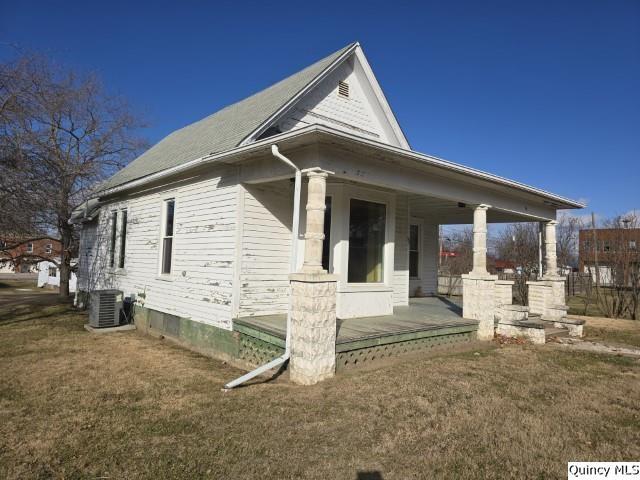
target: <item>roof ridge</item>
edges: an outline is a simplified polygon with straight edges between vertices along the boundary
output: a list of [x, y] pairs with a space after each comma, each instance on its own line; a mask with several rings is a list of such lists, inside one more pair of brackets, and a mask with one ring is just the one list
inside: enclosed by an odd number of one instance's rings
[[[218, 114], [234, 107], [243, 102], [250, 100], [274, 87], [276, 87], [283, 84], [294, 77], [307, 71], [319, 64], [328, 60], [333, 57], [339, 58], [342, 54], [359, 42], [353, 42], [348, 45], [297, 71], [284, 78], [273, 83], [235, 102], [231, 103], [208, 115], [202, 118], [177, 129], [169, 134], [170, 135], [190, 126], [206, 120]], [[327, 69], [329, 65], [327, 67], [318, 73], [303, 86], [296, 94], [303, 89]]]
[[116, 173], [104, 183], [103, 189], [110, 188], [201, 157], [208, 154], [219, 153], [236, 147], [257, 130], [292, 99], [310, 85], [348, 51], [359, 44], [353, 41], [346, 46], [300, 70], [262, 89], [203, 118], [175, 130], [167, 135], [139, 156], [127, 166]]

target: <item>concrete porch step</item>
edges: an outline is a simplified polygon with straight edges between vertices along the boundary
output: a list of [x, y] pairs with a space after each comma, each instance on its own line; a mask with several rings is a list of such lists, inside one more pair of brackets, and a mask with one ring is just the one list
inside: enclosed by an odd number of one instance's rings
[[567, 329], [565, 328], [559, 328], [551, 326], [546, 326], [544, 330], [545, 330], [545, 336], [547, 339], [550, 338], [555, 338], [568, 337], [569, 333]]

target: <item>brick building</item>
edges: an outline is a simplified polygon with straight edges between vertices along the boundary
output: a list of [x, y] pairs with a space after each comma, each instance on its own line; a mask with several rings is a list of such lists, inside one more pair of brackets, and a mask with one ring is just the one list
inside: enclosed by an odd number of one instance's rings
[[37, 270], [37, 263], [42, 260], [48, 260], [61, 257], [61, 244], [59, 240], [49, 237], [25, 238], [18, 238], [10, 236], [2, 236], [0, 239], [0, 273], [35, 273]]
[[[599, 270], [599, 280], [602, 285], [612, 284], [616, 276], [623, 275], [628, 276], [629, 266], [637, 269], [640, 264], [640, 228], [606, 228], [593, 230], [579, 230], [579, 271], [583, 273], [591, 273], [594, 281]], [[595, 267], [597, 257], [598, 272]]]

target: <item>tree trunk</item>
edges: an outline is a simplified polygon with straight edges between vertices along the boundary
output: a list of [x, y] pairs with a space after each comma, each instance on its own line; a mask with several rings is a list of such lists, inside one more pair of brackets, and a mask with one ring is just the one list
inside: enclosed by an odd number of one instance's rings
[[71, 272], [71, 259], [72, 229], [70, 225], [61, 223], [59, 230], [61, 238], [61, 247], [60, 276], [60, 280], [59, 295], [64, 298], [68, 298], [70, 294], [69, 287], [69, 283]]

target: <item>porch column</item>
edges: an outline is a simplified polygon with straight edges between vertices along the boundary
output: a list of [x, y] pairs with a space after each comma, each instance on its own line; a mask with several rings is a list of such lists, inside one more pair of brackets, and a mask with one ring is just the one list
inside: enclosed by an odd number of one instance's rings
[[304, 258], [304, 262], [300, 272], [290, 275], [291, 289], [291, 334], [290, 379], [297, 384], [311, 385], [335, 375], [336, 309], [336, 290], [337, 276], [328, 274], [322, 267], [322, 247], [324, 236], [324, 216], [327, 172], [317, 170], [309, 172]]
[[308, 173], [309, 180], [308, 185], [306, 212], [306, 226], [305, 235], [304, 262], [302, 268], [302, 272], [307, 273], [328, 273], [322, 267], [322, 251], [324, 236], [324, 226], [326, 187], [326, 181], [328, 174], [323, 171], [313, 171]]
[[475, 275], [488, 275], [486, 255], [487, 255], [487, 211], [490, 206], [483, 204], [476, 206], [474, 211], [473, 236], [473, 269], [471, 273]]
[[487, 215], [488, 205], [482, 204], [476, 207], [474, 211], [473, 240], [473, 267], [470, 273], [462, 276], [463, 284], [463, 317], [479, 321], [477, 336], [479, 340], [491, 340], [494, 336], [495, 326], [496, 304], [495, 292], [497, 276], [489, 274], [486, 267], [487, 241]]
[[557, 221], [553, 220], [546, 223], [545, 228], [545, 263], [546, 271], [545, 276], [550, 277], [557, 277], [558, 275], [556, 247], [556, 229]]

